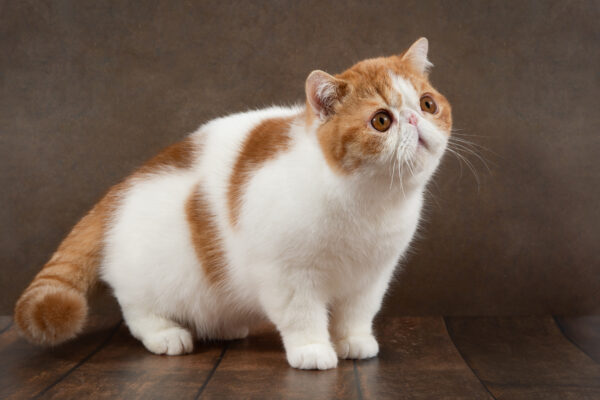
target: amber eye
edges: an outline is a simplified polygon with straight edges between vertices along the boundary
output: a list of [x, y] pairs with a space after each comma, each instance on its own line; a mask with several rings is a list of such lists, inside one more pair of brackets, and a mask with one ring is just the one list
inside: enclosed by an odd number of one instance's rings
[[433, 99], [430, 95], [424, 95], [420, 100], [420, 106], [422, 111], [427, 112], [433, 114], [435, 114], [437, 110], [437, 105]]
[[375, 114], [371, 121], [371, 125], [377, 130], [381, 132], [388, 130], [391, 124], [392, 120], [390, 114], [386, 111], [380, 111], [376, 114]]

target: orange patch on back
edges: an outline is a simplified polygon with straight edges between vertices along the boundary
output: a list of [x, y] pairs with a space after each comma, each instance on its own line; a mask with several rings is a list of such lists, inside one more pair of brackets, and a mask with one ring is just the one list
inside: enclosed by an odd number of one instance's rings
[[226, 270], [226, 260], [220, 233], [213, 214], [210, 211], [209, 205], [207, 201], [197, 185], [188, 199], [185, 206], [186, 214], [190, 229], [192, 241], [196, 254], [201, 263], [204, 272], [209, 282], [214, 285], [219, 285], [225, 280]]
[[287, 118], [278, 118], [268, 119], [262, 122], [250, 132], [243, 145], [238, 158], [234, 166], [230, 182], [228, 193], [228, 203], [230, 215], [230, 219], [232, 226], [236, 226], [239, 215], [244, 188], [252, 173], [268, 160], [272, 159], [279, 153], [286, 150], [288, 148], [290, 140], [288, 133], [292, 119], [292, 116]]
[[195, 156], [195, 145], [192, 137], [187, 137], [187, 138], [177, 143], [171, 145], [166, 148], [157, 155], [148, 161], [140, 168], [135, 172], [138, 174], [154, 173], [162, 168], [171, 167], [182, 169], [190, 168], [193, 163]]

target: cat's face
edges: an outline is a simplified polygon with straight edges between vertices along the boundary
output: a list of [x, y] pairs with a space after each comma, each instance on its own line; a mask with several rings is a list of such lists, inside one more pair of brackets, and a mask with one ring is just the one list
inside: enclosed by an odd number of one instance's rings
[[401, 55], [362, 61], [335, 77], [320, 71], [314, 71], [308, 78], [306, 87], [308, 103], [317, 120], [317, 135], [324, 154], [329, 164], [336, 172], [344, 174], [363, 173], [370, 175], [394, 175], [407, 182], [425, 182], [435, 170], [446, 147], [452, 124], [451, 108], [446, 98], [434, 89], [428, 81], [427, 69], [431, 65], [427, 59], [427, 39], [421, 38]]

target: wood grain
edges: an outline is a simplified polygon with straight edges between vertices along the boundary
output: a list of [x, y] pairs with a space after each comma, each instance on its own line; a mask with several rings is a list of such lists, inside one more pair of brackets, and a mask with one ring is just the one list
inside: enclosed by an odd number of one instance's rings
[[43, 349], [29, 344], [20, 338], [10, 318], [0, 318], [0, 327], [9, 327], [0, 336], [0, 399], [46, 398], [107, 399], [119, 398], [150, 399], [227, 399], [231, 398], [252, 399], [409, 399], [600, 399], [600, 365], [586, 354], [594, 355], [600, 343], [599, 317], [563, 317], [555, 319], [549, 317], [457, 318], [425, 317], [401, 317], [383, 318], [375, 324], [381, 348], [378, 358], [361, 361], [340, 361], [338, 369], [327, 371], [300, 371], [288, 367], [279, 335], [271, 328], [254, 333], [248, 339], [228, 342], [196, 343], [196, 350], [192, 355], [171, 357], [153, 355], [131, 336], [124, 324], [117, 325], [113, 317], [92, 319], [87, 333], [74, 341], [53, 349]]
[[561, 333], [551, 317], [459, 318], [447, 318], [448, 330], [455, 344], [469, 365], [497, 399], [525, 399], [529, 400], [542, 399], [600, 399], [600, 367], [565, 338]]
[[559, 327], [565, 336], [584, 352], [598, 363], [600, 363], [600, 316], [594, 316], [555, 317], [555, 319]]
[[461, 357], [448, 336], [443, 319], [439, 317], [398, 317], [379, 320], [376, 327], [380, 348], [379, 356], [371, 360], [357, 361], [357, 367], [364, 399], [487, 399], [491, 397]]
[[14, 324], [0, 336], [0, 399], [20, 399], [35, 396], [60, 380], [104, 344], [114, 331], [116, 320], [92, 320], [87, 329], [88, 333], [83, 334], [80, 338], [54, 348], [44, 348], [35, 346], [27, 342], [20, 336]]
[[201, 399], [316, 399], [359, 399], [359, 394], [355, 384], [353, 366], [352, 361], [340, 361], [337, 369], [325, 371], [306, 371], [290, 368], [286, 360], [282, 343], [278, 333], [271, 329], [256, 333], [244, 340], [235, 341], [231, 343], [224, 358], [202, 394]]
[[224, 345], [220, 343], [205, 344], [197, 343], [194, 353], [182, 356], [163, 356], [155, 355], [146, 350], [140, 342], [131, 336], [126, 326], [122, 325], [112, 341], [83, 365], [46, 393], [44, 398], [59, 399], [69, 398], [86, 399], [113, 399], [117, 398], [164, 399], [180, 398], [189, 399], [194, 398], [214, 365]]

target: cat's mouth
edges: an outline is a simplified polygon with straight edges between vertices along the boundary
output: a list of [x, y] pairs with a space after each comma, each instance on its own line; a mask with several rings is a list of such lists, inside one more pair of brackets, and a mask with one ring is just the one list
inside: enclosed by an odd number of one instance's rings
[[429, 144], [419, 129], [417, 127], [418, 141], [418, 145], [422, 146], [424, 149], [429, 150]]
[[423, 146], [425, 149], [429, 149], [427, 142], [425, 140], [421, 134], [419, 133], [418, 137], [418, 141], [419, 145]]

